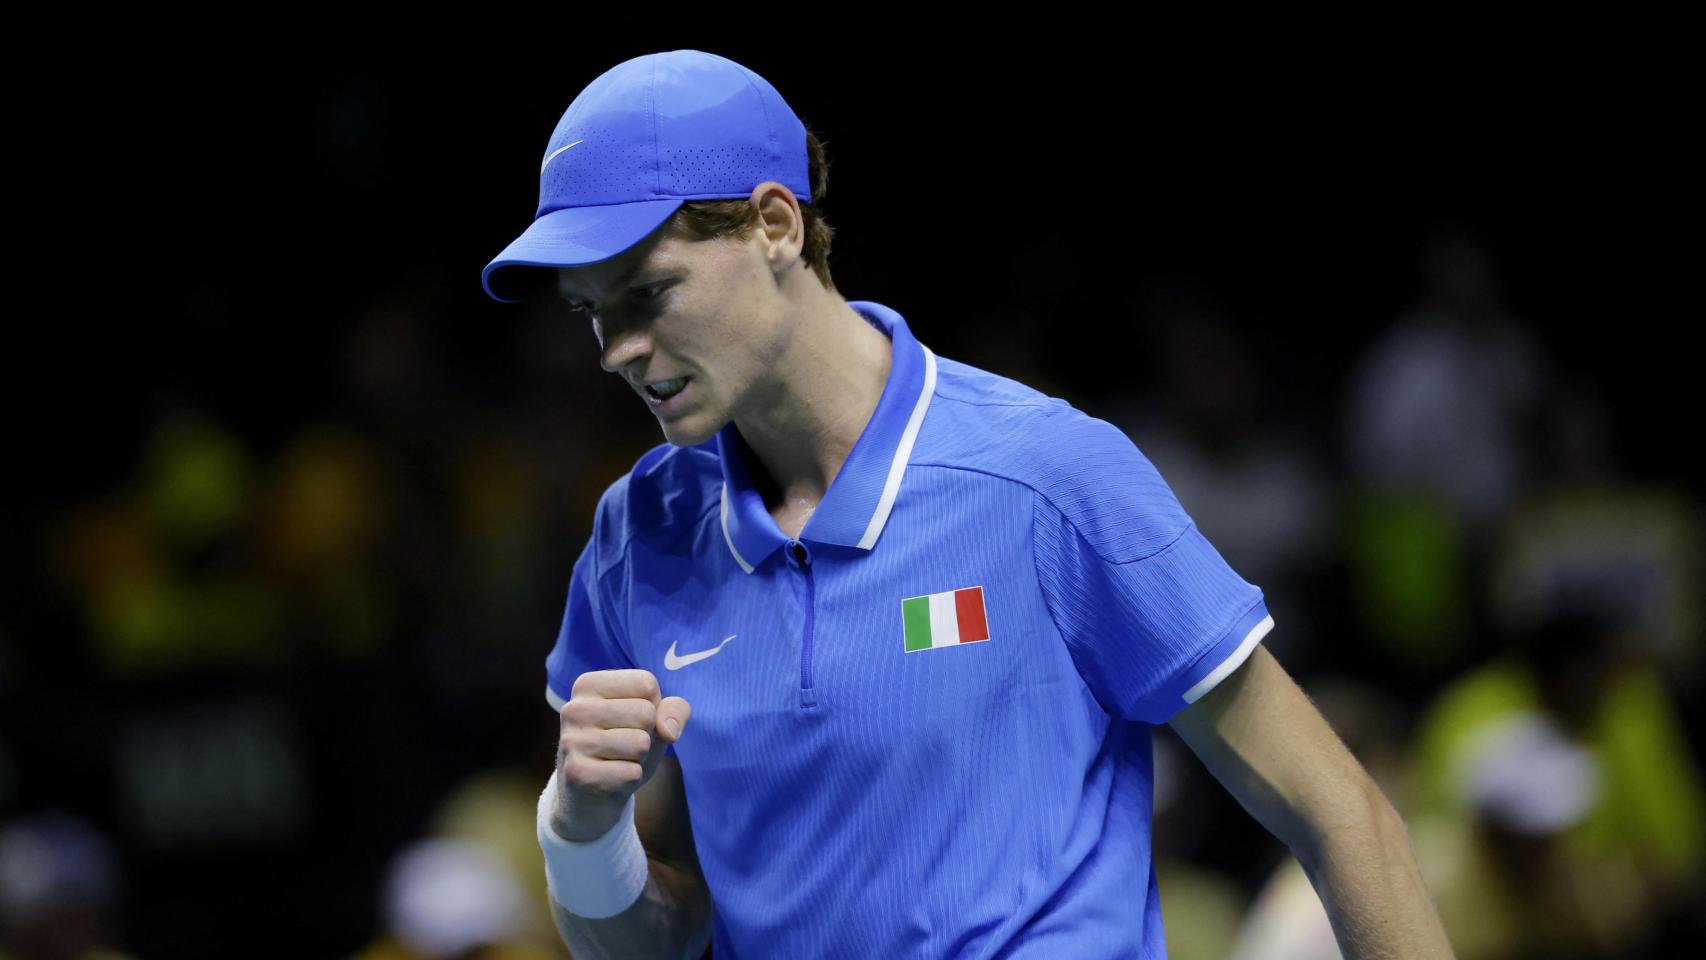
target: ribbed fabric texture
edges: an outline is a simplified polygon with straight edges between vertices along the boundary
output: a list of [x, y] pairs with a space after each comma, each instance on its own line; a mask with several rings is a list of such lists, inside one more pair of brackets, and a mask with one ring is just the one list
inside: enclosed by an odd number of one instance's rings
[[[654, 450], [603, 499], [590, 551], [576, 564], [562, 630], [547, 665], [551, 689], [565, 698], [580, 671], [639, 665], [694, 707], [676, 747], [702, 867], [717, 906], [715, 948], [720, 958], [1165, 957], [1150, 845], [1151, 728], [1183, 707], [1182, 692], [1215, 670], [1266, 612], [1259, 589], [1238, 577], [1197, 530], [1157, 471], [1117, 429], [1020, 384], [945, 358], [934, 358], [937, 381], [889, 516], [873, 549], [800, 537], [810, 556], [810, 575], [783, 550], [762, 547], [788, 542], [765, 513], [741, 515], [739, 539], [755, 546], [751, 574], [735, 561], [721, 508], [725, 472], [705, 447]], [[895, 364], [877, 413], [834, 485], [847, 481], [838, 509], [873, 498], [929, 364]], [[903, 600], [980, 586], [989, 640], [906, 652]], [[665, 653], [683, 656], [721, 646], [716, 654], [669, 671]], [[885, 313], [897, 349], [922, 349]]]
[[1126, 717], [1156, 724], [1165, 722], [1186, 705], [1180, 695], [1198, 678], [1188, 669], [1230, 637], [1234, 627], [1262, 598], [1259, 590], [1235, 575], [1192, 523], [1166, 548], [1137, 561], [1114, 562], [1103, 559], [1058, 509], [1040, 495], [1036, 499], [1036, 565], [1056, 623], [1087, 684], [1106, 708]]

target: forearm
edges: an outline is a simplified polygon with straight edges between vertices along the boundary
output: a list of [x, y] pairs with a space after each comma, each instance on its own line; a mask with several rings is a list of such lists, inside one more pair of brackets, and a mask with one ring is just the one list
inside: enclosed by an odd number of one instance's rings
[[639, 899], [626, 910], [609, 918], [593, 919], [574, 915], [552, 900], [552, 914], [561, 938], [578, 960], [699, 960], [711, 939], [711, 910], [708, 892], [694, 878], [662, 861], [650, 860], [650, 875]]
[[1327, 912], [1345, 960], [1385, 960], [1389, 958], [1449, 958], [1453, 955], [1441, 921], [1422, 879], [1401, 818], [1370, 781], [1363, 802], [1348, 801], [1321, 819], [1306, 841], [1293, 848]]

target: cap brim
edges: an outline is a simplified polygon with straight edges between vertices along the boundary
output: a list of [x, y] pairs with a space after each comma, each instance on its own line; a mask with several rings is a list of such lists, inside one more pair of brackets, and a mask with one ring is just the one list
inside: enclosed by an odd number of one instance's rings
[[484, 268], [481, 282], [487, 294], [505, 303], [517, 302], [549, 276], [547, 269], [595, 263], [620, 254], [649, 235], [684, 203], [679, 197], [606, 206], [563, 208], [538, 217], [528, 228]]

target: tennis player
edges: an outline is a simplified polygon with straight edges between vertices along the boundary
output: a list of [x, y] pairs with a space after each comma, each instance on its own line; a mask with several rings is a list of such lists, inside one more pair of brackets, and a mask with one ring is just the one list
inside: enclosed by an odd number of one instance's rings
[[[1297, 856], [1321, 896], [1347, 957], [1447, 957], [1450, 951], [1394, 809], [1260, 641], [1275, 626], [1260, 589], [1238, 576], [1199, 531], [1155, 468], [1119, 429], [1022, 384], [933, 353], [895, 309], [841, 297], [827, 272], [830, 232], [816, 208], [826, 185], [822, 148], [768, 81], [724, 57], [681, 49], [632, 59], [599, 76], [569, 105], [540, 160], [540, 202], [534, 222], [484, 270], [486, 292], [510, 302], [545, 281], [592, 323], [604, 369], [622, 377], [655, 415], [666, 439], [608, 487], [571, 577], [560, 634], [546, 661], [546, 698], [559, 717], [559, 755], [540, 800], [538, 829], [559, 933], [577, 957], [698, 957], [710, 942], [718, 958], [1164, 957], [1165, 947], [1151, 847], [1151, 727], [1169, 722], [1228, 790]], [[910, 209], [929, 230], [927, 203]]]

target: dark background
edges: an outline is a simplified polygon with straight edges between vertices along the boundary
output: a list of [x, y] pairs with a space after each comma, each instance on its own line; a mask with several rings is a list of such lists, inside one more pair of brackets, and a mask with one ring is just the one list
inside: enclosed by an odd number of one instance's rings
[[[582, 85], [624, 58], [687, 45], [727, 55], [767, 77], [826, 143], [833, 171], [821, 207], [837, 231], [831, 265], [843, 295], [892, 305], [935, 352], [1031, 382], [1097, 416], [1164, 404], [1152, 312], [1170, 297], [1212, 306], [1259, 360], [1262, 421], [1338, 471], [1345, 384], [1363, 351], [1418, 297], [1418, 253], [1442, 225], [1478, 235], [1497, 258], [1507, 301], [1563, 372], [1594, 382], [1610, 405], [1624, 475], [1698, 497], [1699, 156], [1691, 147], [1698, 81], [1663, 24], [1503, 30], [1466, 22], [1183, 25], [1062, 18], [923, 34], [912, 24], [845, 9], [822, 30], [779, 12], [773, 22], [705, 31], [580, 21], [559, 9], [493, 10], [435, 23], [262, 18], [255, 24], [110, 23], [88, 42], [54, 39], [56, 67], [18, 107], [14, 303], [3, 355], [10, 445], [0, 578], [0, 820], [66, 811], [107, 838], [118, 878], [106, 910], [110, 943], [138, 956], [346, 956], [382, 933], [383, 872], [456, 786], [484, 769], [547, 775], [555, 728], [540, 699], [541, 670], [597, 493], [662, 436], [627, 390], [598, 370], [591, 334], [549, 302], [502, 305], [483, 295], [480, 269], [530, 222], [538, 157], [560, 114]], [[314, 579], [317, 561], [291, 566], [265, 545], [290, 488], [289, 458], [325, 436], [342, 437], [377, 520], [338, 557], [364, 586], [356, 599]], [[180, 584], [221, 583], [232, 570], [273, 615], [234, 600], [244, 642], [188, 641], [158, 655], [104, 640], [96, 598], [127, 570], [159, 568]], [[172, 430], [188, 422], [241, 462], [247, 509], [178, 532], [143, 504], [168, 482]], [[1477, 652], [1413, 675], [1339, 635], [1297, 652], [1298, 677], [1343, 664], [1402, 703], [1400, 725]], [[1266, 839], [1223, 798], [1228, 825], [1183, 854], [1220, 871], [1248, 894], [1274, 864]], [[205, 758], [258, 750], [273, 759], [234, 774]], [[171, 756], [184, 763], [171, 788], [142, 784]], [[1313, 623], [1353, 629], [1327, 593]], [[527, 492], [527, 510], [505, 512], [512, 490]]]

